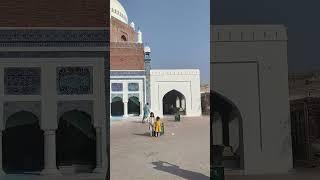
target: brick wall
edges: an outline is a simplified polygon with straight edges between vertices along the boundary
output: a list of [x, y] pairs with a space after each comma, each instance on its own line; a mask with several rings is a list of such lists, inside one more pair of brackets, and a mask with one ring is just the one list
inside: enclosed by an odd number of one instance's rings
[[[111, 70], [144, 70], [144, 49], [142, 44], [136, 44], [136, 32], [128, 25], [115, 18], [112, 17], [110, 23], [111, 29], [110, 42], [111, 40], [110, 57], [110, 66]], [[126, 36], [127, 42], [122, 41], [121, 38], [122, 35]]]
[[[144, 50], [142, 45], [134, 45], [130, 46], [130, 44], [124, 43], [111, 43], [110, 56], [110, 66], [111, 70], [144, 70]], [[125, 46], [126, 45], [129, 47], [122, 47], [120, 46]]]
[[109, 23], [109, 8], [110, 4], [108, 0], [2, 0], [0, 3], [0, 27], [106, 27]]
[[128, 25], [115, 18], [112, 17], [110, 22], [111, 22], [110, 28], [111, 26], [111, 32], [110, 41], [113, 42], [121, 42], [121, 36], [124, 35], [127, 39], [128, 42], [136, 42], [136, 38], [137, 34], [131, 27], [131, 26]]

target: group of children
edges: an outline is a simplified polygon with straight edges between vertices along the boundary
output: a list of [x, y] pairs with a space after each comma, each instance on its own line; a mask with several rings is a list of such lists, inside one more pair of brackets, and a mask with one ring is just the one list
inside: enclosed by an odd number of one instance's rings
[[151, 112], [149, 118], [147, 119], [148, 127], [149, 125], [150, 136], [159, 137], [163, 131], [163, 124], [160, 120], [160, 117], [156, 117], [155, 119], [154, 114], [155, 113]]

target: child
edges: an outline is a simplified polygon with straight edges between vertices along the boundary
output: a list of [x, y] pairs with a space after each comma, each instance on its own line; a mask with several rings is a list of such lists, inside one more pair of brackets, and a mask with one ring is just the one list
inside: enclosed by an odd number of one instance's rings
[[154, 127], [153, 129], [154, 121], [154, 113], [152, 112], [151, 111], [150, 116], [148, 122], [149, 126], [150, 136], [154, 136]]
[[160, 120], [160, 117], [157, 117], [155, 123], [154, 124], [154, 128], [156, 135], [156, 137], [159, 137], [160, 136], [161, 128], [161, 124], [162, 124]]

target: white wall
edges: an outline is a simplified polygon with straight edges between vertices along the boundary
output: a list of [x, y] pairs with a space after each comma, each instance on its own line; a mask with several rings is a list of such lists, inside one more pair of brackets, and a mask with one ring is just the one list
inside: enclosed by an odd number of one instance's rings
[[[91, 115], [93, 119], [93, 126], [101, 131], [97, 137], [102, 141], [98, 141], [97, 145], [101, 160], [102, 166], [101, 171], [103, 172], [106, 166], [108, 166], [106, 154], [107, 150], [107, 145], [105, 140], [107, 137], [106, 131], [107, 127], [105, 108], [104, 60], [103, 58], [97, 58], [24, 58], [22, 63], [20, 58], [0, 58], [0, 84], [0, 131], [5, 130], [6, 119], [4, 119], [6, 113], [3, 109], [3, 104], [6, 102], [33, 102], [35, 101], [41, 103], [39, 110], [41, 115], [40, 119], [39, 117], [41, 129], [45, 131], [54, 131], [58, 128], [59, 110], [65, 111], [67, 109], [62, 106], [59, 106], [59, 102], [63, 102], [64, 105], [69, 103], [75, 107], [77, 107], [77, 101], [87, 101], [92, 102], [93, 108]], [[86, 95], [59, 95], [56, 91], [56, 68], [61, 66], [88, 66], [92, 67], [93, 86], [93, 90], [92, 94]], [[41, 95], [4, 95], [4, 69], [7, 67], [37, 67], [41, 68]], [[55, 143], [45, 142], [45, 149], [55, 149]], [[46, 151], [44, 155], [55, 157], [54, 151]], [[45, 158], [45, 162], [46, 166], [51, 163], [46, 159], [50, 158]], [[48, 133], [45, 133], [45, 140], [47, 140]], [[44, 167], [44, 172], [47, 173], [45, 170], [49, 167]], [[25, 107], [31, 109], [35, 107]], [[3, 147], [0, 143], [0, 149]]]
[[151, 105], [151, 109], [155, 114], [157, 116], [163, 116], [163, 107], [162, 100], [165, 94], [173, 90], [177, 90], [185, 96], [186, 100], [186, 116], [201, 116], [201, 107], [200, 84], [200, 71], [196, 69], [187, 69], [157, 70], [150, 70], [150, 77]]
[[230, 25], [224, 26], [215, 26], [211, 27], [212, 38], [211, 43], [212, 50], [211, 69], [211, 89], [232, 101], [239, 109], [242, 116], [244, 149], [244, 174], [284, 173], [289, 171], [292, 167], [291, 137], [290, 132], [288, 89], [287, 50], [287, 35], [285, 27], [278, 25], [264, 25], [250, 26], [240, 25], [236, 26]]

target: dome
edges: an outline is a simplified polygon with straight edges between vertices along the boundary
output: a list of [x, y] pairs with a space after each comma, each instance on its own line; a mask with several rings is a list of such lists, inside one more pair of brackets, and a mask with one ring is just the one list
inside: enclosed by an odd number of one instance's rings
[[128, 24], [128, 17], [126, 12], [124, 8], [119, 1], [120, 0], [111, 0], [110, 3], [110, 18], [113, 17], [123, 22], [124, 23]]

